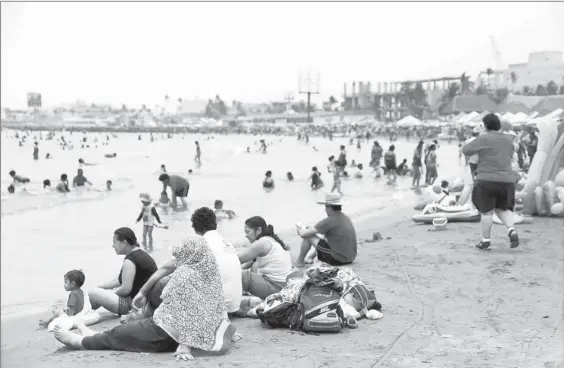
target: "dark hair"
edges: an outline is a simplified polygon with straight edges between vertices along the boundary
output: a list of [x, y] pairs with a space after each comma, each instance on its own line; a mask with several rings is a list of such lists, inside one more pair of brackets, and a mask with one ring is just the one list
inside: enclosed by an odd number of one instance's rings
[[262, 229], [261, 233], [257, 236], [257, 240], [264, 236], [269, 236], [281, 245], [284, 250], [289, 250], [290, 248], [274, 233], [274, 229], [272, 225], [267, 225], [265, 220], [259, 216], [254, 216], [249, 218], [245, 221], [245, 225], [252, 229], [256, 231], [258, 228]]
[[313, 166], [312, 169], [312, 171], [317, 171], [317, 167], [315, 166]]
[[111, 180], [107, 180], [106, 184], [107, 183], [112, 184], [112, 181]]
[[329, 156], [328, 160], [330, 161], [336, 157], [334, 155], [330, 155], [332, 156]]
[[223, 205], [223, 201], [221, 200], [215, 200], [214, 205], [214, 207], [220, 205], [220, 206]]
[[85, 277], [84, 273], [80, 270], [71, 270], [64, 275], [64, 278], [70, 281], [70, 282], [74, 282], [75, 284], [78, 288], [82, 287], [85, 281]]
[[421, 139], [418, 143], [418, 146], [423, 146], [424, 145], [424, 141], [422, 140]]
[[84, 160], [81, 158], [79, 158], [78, 161], [80, 163], [84, 163]]
[[10, 176], [13, 176], [17, 173], [13, 170], [11, 170], [9, 173]]
[[272, 175], [272, 171], [271, 170], [267, 170], [269, 171], [266, 171], [265, 176], [271, 176]]
[[289, 180], [293, 180], [294, 178], [292, 173], [291, 172], [287, 172], [287, 177]]
[[337, 211], [342, 211], [342, 206], [340, 205], [326, 205], [326, 206], [331, 208], [332, 210]]
[[61, 173], [60, 179], [63, 180], [67, 180], [68, 178], [67, 174], [63, 173], [62, 175]]
[[344, 145], [340, 145], [340, 149], [345, 149], [345, 146]]
[[394, 151], [395, 149], [395, 145], [391, 145], [389, 148], [390, 151]]
[[487, 130], [498, 131], [499, 131], [501, 127], [501, 123], [498, 116], [492, 113], [485, 115], [482, 120]]
[[161, 174], [159, 177], [159, 181], [160, 181], [163, 182], [161, 181], [169, 180], [169, 176], [165, 173]]
[[378, 141], [374, 141], [374, 145], [379, 146], [379, 142]]
[[15, 191], [15, 186], [12, 184], [10, 184], [7, 189], [9, 193], [13, 194]]
[[114, 234], [119, 241], [126, 241], [129, 245], [134, 246], [138, 246], [138, 244], [136, 236], [134, 232], [130, 228], [126, 227], [121, 227], [114, 231]]
[[359, 169], [363, 169], [363, 164], [361, 163], [357, 165], [358, 170]]
[[449, 182], [445, 180], [441, 181], [441, 187], [443, 188], [447, 188], [449, 186]]
[[49, 179], [45, 179], [43, 182], [43, 186], [45, 187], [46, 186], [50, 186], [51, 184], [51, 183]]
[[207, 207], [201, 207], [195, 211], [191, 217], [192, 227], [197, 233], [204, 234], [209, 231], [217, 229], [217, 221], [216, 216], [213, 210]]
[[434, 150], [436, 149], [436, 145], [435, 144], [431, 144], [429, 147], [429, 151]]
[[161, 164], [161, 168], [165, 168], [165, 164]]

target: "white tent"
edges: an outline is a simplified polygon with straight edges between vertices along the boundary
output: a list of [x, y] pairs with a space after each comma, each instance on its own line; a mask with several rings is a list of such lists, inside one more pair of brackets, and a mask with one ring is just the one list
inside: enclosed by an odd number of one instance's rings
[[396, 125], [399, 127], [406, 127], [417, 126], [422, 124], [421, 120], [418, 119], [410, 115], [408, 115], [397, 122]]

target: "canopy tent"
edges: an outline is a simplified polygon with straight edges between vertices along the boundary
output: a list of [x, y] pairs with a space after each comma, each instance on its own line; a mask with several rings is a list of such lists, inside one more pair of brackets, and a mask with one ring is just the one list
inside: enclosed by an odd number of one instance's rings
[[397, 122], [396, 125], [399, 127], [408, 127], [417, 126], [422, 124], [422, 121], [410, 115], [408, 115]]

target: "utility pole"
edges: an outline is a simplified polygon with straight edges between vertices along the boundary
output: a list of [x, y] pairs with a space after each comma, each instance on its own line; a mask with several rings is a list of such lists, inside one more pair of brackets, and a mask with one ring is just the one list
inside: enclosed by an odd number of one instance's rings
[[[310, 123], [312, 122], [311, 117], [311, 94], [319, 94], [319, 72], [311, 70], [306, 70], [305, 76], [301, 75], [300, 79], [299, 94], [307, 94], [307, 122]], [[315, 73], [315, 76], [311, 75]]]
[[292, 104], [293, 99], [294, 100], [293, 94], [290, 92], [288, 93], [287, 93], [285, 98], [284, 99], [287, 103], [287, 109], [288, 111], [290, 107], [291, 109]]

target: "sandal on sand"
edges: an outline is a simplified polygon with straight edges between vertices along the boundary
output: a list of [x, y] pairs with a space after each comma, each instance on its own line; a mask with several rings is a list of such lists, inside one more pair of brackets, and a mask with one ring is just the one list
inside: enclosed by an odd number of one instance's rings
[[487, 242], [481, 241], [476, 245], [476, 248], [483, 250], [489, 250], [490, 246], [491, 246], [491, 242]]
[[510, 248], [515, 248], [519, 246], [519, 239], [517, 231], [513, 229], [509, 232], [508, 236], [510, 240]]
[[346, 321], [346, 326], [350, 329], [354, 329], [358, 328], [358, 324], [356, 319], [353, 317], [348, 317]]

